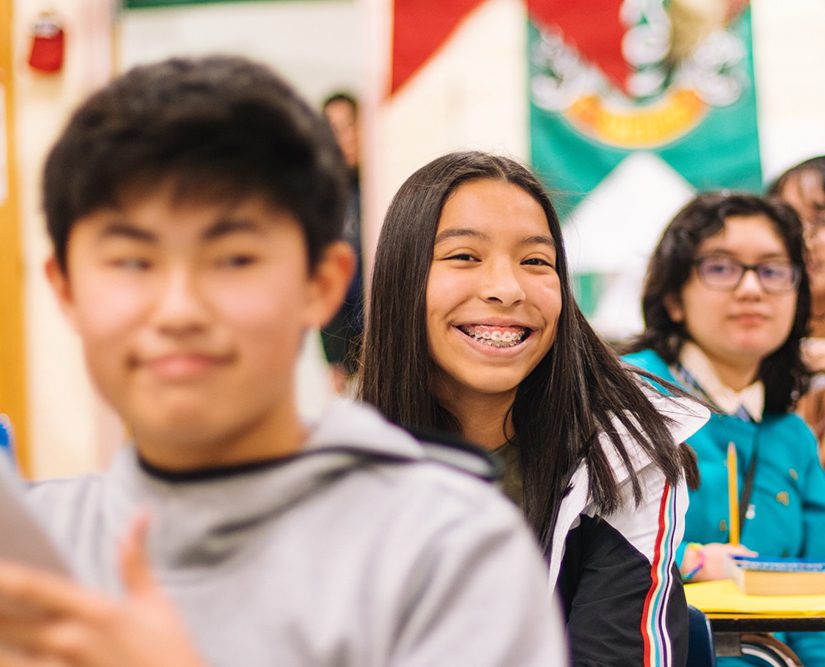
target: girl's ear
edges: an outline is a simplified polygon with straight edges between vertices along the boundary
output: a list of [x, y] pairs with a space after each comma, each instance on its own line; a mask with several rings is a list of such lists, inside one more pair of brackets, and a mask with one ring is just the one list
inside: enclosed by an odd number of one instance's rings
[[669, 316], [673, 322], [680, 323], [684, 322], [684, 311], [682, 306], [680, 297], [674, 293], [668, 293], [663, 300], [664, 306]]
[[54, 255], [51, 255], [44, 265], [45, 274], [48, 281], [57, 300], [59, 306], [64, 315], [72, 326], [75, 327], [75, 314], [73, 298], [69, 277], [65, 270], [61, 267]]
[[310, 278], [310, 291], [305, 324], [309, 327], [319, 328], [325, 326], [339, 310], [355, 271], [356, 261], [355, 253], [350, 245], [344, 241], [337, 241], [325, 248], [312, 271]]

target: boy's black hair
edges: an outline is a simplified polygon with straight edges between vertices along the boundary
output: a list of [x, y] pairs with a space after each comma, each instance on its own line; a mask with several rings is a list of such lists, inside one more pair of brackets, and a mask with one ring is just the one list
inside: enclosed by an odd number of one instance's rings
[[796, 308], [791, 331], [781, 346], [761, 361], [757, 377], [765, 383], [765, 411], [771, 413], [783, 413], [792, 408], [799, 397], [807, 390], [810, 374], [801, 357], [800, 341], [807, 334], [810, 309], [810, 292], [808, 275], [805, 269], [805, 247], [800, 219], [791, 207], [777, 199], [764, 198], [745, 193], [704, 193], [697, 196], [680, 210], [666, 228], [649, 262], [642, 298], [642, 306], [645, 324], [645, 330], [627, 346], [629, 352], [651, 348], [669, 364], [677, 362], [682, 345], [689, 337], [684, 323], [673, 321], [666, 306], [666, 298], [679, 295], [693, 272], [698, 248], [703, 240], [724, 230], [726, 219], [736, 216], [763, 216], [769, 219], [786, 247], [790, 261], [800, 269], [801, 278], [796, 297]]
[[66, 272], [66, 248], [72, 227], [78, 219], [103, 207], [121, 205], [124, 197], [143, 194], [146, 190], [171, 182], [176, 200], [236, 200], [250, 196], [261, 196], [268, 204], [295, 217], [305, 233], [310, 268], [314, 265], [324, 247], [341, 236], [347, 201], [346, 172], [340, 152], [326, 121], [303, 100], [290, 85], [266, 67], [238, 57], [214, 56], [196, 59], [175, 58], [155, 64], [135, 67], [95, 93], [76, 111], [46, 160], [44, 179], [44, 205], [48, 230], [59, 266]]

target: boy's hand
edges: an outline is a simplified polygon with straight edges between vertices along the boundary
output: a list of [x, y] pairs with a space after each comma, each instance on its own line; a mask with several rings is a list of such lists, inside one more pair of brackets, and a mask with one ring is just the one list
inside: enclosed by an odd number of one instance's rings
[[85, 588], [61, 576], [13, 563], [0, 562], [0, 667], [174, 667], [204, 667], [174, 606], [155, 580], [145, 554], [144, 543], [148, 520], [144, 514], [135, 521], [120, 548], [120, 565], [124, 588], [124, 599], [117, 599]]

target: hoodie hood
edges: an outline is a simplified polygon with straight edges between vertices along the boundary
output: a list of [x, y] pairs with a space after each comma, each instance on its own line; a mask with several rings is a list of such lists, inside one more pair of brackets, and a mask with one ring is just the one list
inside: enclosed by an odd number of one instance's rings
[[427, 461], [436, 462], [485, 480], [493, 482], [500, 480], [502, 472], [500, 461], [488, 452], [461, 439], [446, 434], [409, 431], [388, 423], [373, 407], [339, 399], [330, 403], [322, 419], [314, 427], [303, 449], [303, 455], [314, 453], [348, 452], [366, 458], [384, 459], [388, 461], [404, 462]]
[[[310, 425], [310, 434], [302, 450], [294, 455], [261, 463], [178, 477], [154, 470], [140, 461], [134, 446], [122, 449], [117, 455], [108, 474], [34, 485], [29, 497], [52, 514], [88, 501], [100, 506], [103, 525], [99, 528], [111, 543], [117, 543], [138, 512], [145, 509], [150, 515], [149, 550], [154, 566], [161, 572], [205, 570], [229, 558], [281, 515], [304, 503], [309, 506], [326, 489], [353, 483], [353, 473], [364, 473], [366, 477], [391, 479], [396, 467], [412, 465], [447, 467], [487, 480], [496, 478], [497, 470], [493, 457], [479, 449], [447, 443], [422, 443], [405, 431], [387, 422], [372, 408], [337, 399], [332, 401], [316, 423]], [[71, 523], [50, 515], [47, 524], [65, 526]], [[114, 559], [116, 554], [92, 555], [91, 561], [101, 558]], [[71, 535], [57, 536], [59, 543], [71, 542]], [[96, 563], [92, 569], [111, 571], [115, 568], [98, 568]], [[342, 501], [341, 512], [347, 512], [346, 501]]]

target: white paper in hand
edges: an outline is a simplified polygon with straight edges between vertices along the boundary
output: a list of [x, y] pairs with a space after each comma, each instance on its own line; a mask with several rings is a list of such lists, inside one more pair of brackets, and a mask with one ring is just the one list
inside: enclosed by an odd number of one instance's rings
[[5, 456], [0, 455], [0, 559], [16, 562], [66, 575], [70, 575], [70, 570], [55, 544], [40, 525], [24, 501], [24, 492], [21, 481], [12, 469]]

